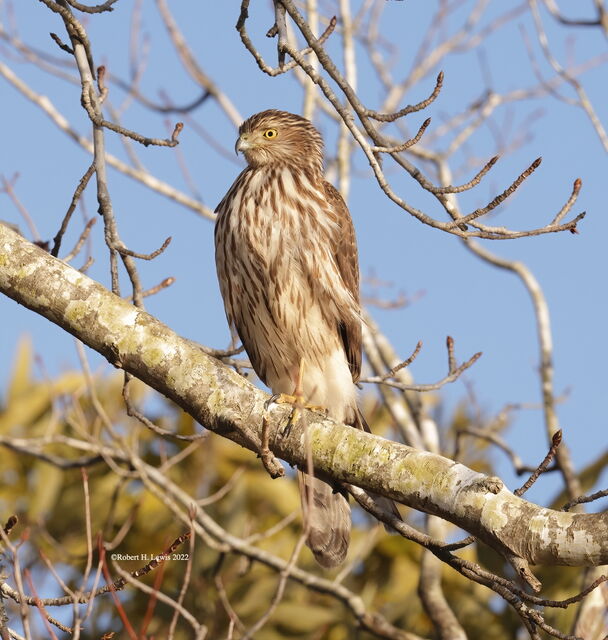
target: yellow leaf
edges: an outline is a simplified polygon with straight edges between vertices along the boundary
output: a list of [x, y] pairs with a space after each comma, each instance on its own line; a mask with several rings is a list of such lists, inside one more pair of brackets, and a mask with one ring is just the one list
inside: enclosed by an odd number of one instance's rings
[[43, 519], [54, 510], [63, 484], [63, 470], [43, 462], [39, 462], [36, 470], [32, 477], [33, 486], [30, 495], [30, 501], [28, 507], [28, 516], [31, 521], [35, 521], [39, 519]]
[[22, 335], [19, 340], [15, 354], [13, 369], [7, 392], [7, 405], [15, 398], [25, 393], [30, 386], [31, 382], [32, 350], [32, 345], [30, 335]]

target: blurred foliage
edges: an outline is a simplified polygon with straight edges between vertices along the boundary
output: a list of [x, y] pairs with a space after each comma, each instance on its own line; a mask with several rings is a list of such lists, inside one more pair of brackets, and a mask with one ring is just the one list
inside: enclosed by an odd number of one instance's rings
[[[137, 441], [141, 458], [157, 466], [188, 448], [189, 452], [165, 473], [195, 500], [205, 499], [229, 484], [224, 496], [204, 508], [228, 531], [242, 538], [263, 532], [294, 513], [287, 525], [256, 544], [283, 558], [289, 558], [301, 532], [299, 497], [294, 476], [272, 481], [253, 454], [214, 434], [196, 444], [162, 439], [125, 414], [121, 374], [93, 374], [93, 389], [115, 432]], [[20, 521], [11, 535], [14, 542], [21, 538], [20, 561], [31, 570], [40, 598], [64, 595], [39, 556], [44, 553], [70, 588], [78, 590], [87, 561], [87, 547], [83, 479], [79, 467], [62, 469], [36, 457], [1, 446], [0, 451], [2, 520], [15, 513]], [[354, 508], [354, 529], [348, 572], [328, 574], [316, 566], [307, 548], [302, 551], [299, 564], [310, 572], [330, 578], [337, 574], [348, 588], [361, 595], [370, 611], [378, 611], [399, 627], [432, 639], [433, 629], [416, 596], [421, 548], [372, 524], [366, 515]], [[51, 380], [34, 376], [31, 344], [25, 340], [17, 349], [11, 382], [0, 403], [0, 438], [36, 438], [61, 434], [84, 441], [109, 438], [82, 373], [67, 372]], [[113, 553], [153, 556], [185, 530], [166, 506], [148, 492], [136, 475], [121, 479], [103, 459], [88, 467], [93, 545], [93, 567], [97, 566], [96, 538], [100, 534]], [[209, 638], [226, 638], [229, 618], [218, 594], [218, 582], [245, 627], [254, 624], [265, 612], [280, 580], [275, 572], [231, 553], [223, 558], [196, 539], [191, 582], [183, 605], [209, 628]], [[372, 637], [357, 630], [355, 621], [345, 607], [334, 599], [290, 581], [280, 605], [256, 638], [267, 640], [288, 638], [341, 640]], [[443, 588], [447, 599], [472, 640], [505, 640], [518, 637], [519, 621], [495, 594], [445, 567]], [[192, 434], [201, 429], [177, 406], [135, 381], [131, 396], [155, 423], [179, 434]], [[95, 640], [113, 630], [122, 638], [122, 624], [110, 595], [98, 597], [80, 637]], [[571, 595], [580, 585], [580, 570], [553, 566], [536, 571], [545, 586], [544, 597], [559, 599]], [[118, 595], [133, 627], [138, 629], [149, 605], [149, 597], [130, 586]], [[487, 443], [468, 437], [460, 459], [481, 472], [492, 473]], [[187, 562], [167, 561], [159, 588], [174, 599], [178, 597]], [[459, 553], [497, 572], [510, 575], [510, 570], [489, 548], [470, 546]], [[146, 632], [148, 637], [165, 638], [174, 610], [158, 601]], [[387, 413], [367, 396], [366, 409], [373, 431], [396, 437]], [[454, 431], [465, 427], [473, 421], [463, 404], [447, 422], [443, 439], [452, 444]], [[547, 622], [567, 629], [574, 610], [559, 611], [547, 615]], [[62, 444], [52, 444], [45, 451], [66, 459], [74, 459], [74, 450]], [[192, 638], [192, 629], [180, 619], [175, 638]], [[422, 526], [421, 515], [404, 510], [404, 517], [415, 526]], [[70, 606], [51, 613], [69, 625]], [[132, 572], [146, 561], [123, 561], [120, 566]], [[18, 607], [7, 601], [11, 620], [18, 620]], [[141, 579], [153, 585], [157, 570]], [[462, 533], [450, 528], [451, 541]], [[177, 552], [188, 553], [187, 541]]]

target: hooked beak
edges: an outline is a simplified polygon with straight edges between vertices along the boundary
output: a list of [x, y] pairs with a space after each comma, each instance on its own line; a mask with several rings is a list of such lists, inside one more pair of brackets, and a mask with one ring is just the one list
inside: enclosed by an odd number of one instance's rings
[[251, 148], [251, 143], [249, 142], [247, 134], [242, 134], [237, 140], [235, 144], [235, 152], [238, 156], [239, 151], [243, 152]]

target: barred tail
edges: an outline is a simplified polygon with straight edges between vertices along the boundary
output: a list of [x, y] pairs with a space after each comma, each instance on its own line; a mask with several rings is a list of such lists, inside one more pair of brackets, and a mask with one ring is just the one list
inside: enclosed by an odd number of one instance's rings
[[329, 568], [340, 565], [344, 560], [347, 553], [350, 539], [351, 521], [350, 509], [347, 497], [338, 489], [320, 479], [298, 471], [298, 477], [300, 493], [304, 516], [308, 529], [306, 544], [311, 550], [316, 560], [322, 567]]

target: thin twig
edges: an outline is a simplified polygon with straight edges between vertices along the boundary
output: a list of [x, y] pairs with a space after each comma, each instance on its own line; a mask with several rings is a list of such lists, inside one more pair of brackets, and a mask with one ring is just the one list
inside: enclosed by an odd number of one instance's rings
[[50, 254], [57, 258], [63, 236], [65, 233], [71, 217], [82, 194], [95, 170], [95, 166], [92, 162], [80, 180], [78, 185], [72, 197], [70, 204], [62, 222], [61, 226], [54, 239], [54, 245]]
[[[163, 243], [161, 247], [149, 254], [139, 253], [126, 248], [127, 247], [117, 247], [117, 251], [123, 255], [129, 256], [148, 261], [152, 260], [162, 254], [169, 245], [173, 237], [169, 236]], [[143, 298], [143, 292], [142, 295]]]
[[[96, 224], [97, 220], [96, 218], [90, 218], [87, 222], [77, 242], [74, 247], [63, 259], [65, 262], [69, 262], [79, 253], [81, 249], [88, 237], [93, 226]], [[92, 259], [91, 255], [89, 258]]]
[[[543, 159], [539, 157], [524, 171], [520, 174], [512, 184], [489, 203], [485, 207], [477, 209], [471, 213], [464, 216], [448, 224], [449, 229], [459, 225], [468, 223], [486, 214], [494, 209], [507, 199], [510, 195], [514, 193], [527, 177], [528, 178], [540, 165]], [[457, 190], [450, 192], [458, 192]]]
[[513, 491], [514, 495], [521, 496], [529, 490], [541, 474], [545, 472], [554, 458], [561, 443], [562, 439], [562, 433], [561, 429], [554, 433], [551, 446], [547, 454], [536, 470], [532, 474], [528, 480], [519, 488]]
[[32, 237], [35, 242], [41, 242], [41, 238], [39, 234], [36, 226], [32, 217], [29, 213], [27, 209], [19, 199], [14, 190], [12, 182], [16, 180], [19, 174], [16, 174], [12, 181], [7, 180], [4, 176], [0, 176], [0, 179], [2, 183], [2, 187], [0, 191], [6, 193], [12, 201], [19, 212], [25, 221], [30, 231]]
[[115, 9], [111, 6], [119, 0], [107, 0], [101, 4], [97, 5], [89, 6], [75, 0], [66, 0], [72, 7], [80, 11], [91, 14], [106, 12], [110, 12]]
[[386, 147], [382, 146], [371, 146], [371, 151], [378, 153], [389, 153], [389, 154], [401, 152], [411, 147], [419, 142], [428, 126], [431, 124], [431, 118], [427, 118], [423, 123], [414, 137], [397, 146]]
[[[196, 536], [193, 527], [191, 526], [189, 541], [188, 557], [181, 588], [176, 602], [181, 607], [185, 598], [190, 582], [192, 571], [194, 556]], [[168, 632], [168, 640], [172, 640], [180, 613], [179, 609], [176, 608], [171, 621]], [[194, 519], [194, 513], [192, 510], [191, 514], [191, 518]]]
[[409, 105], [398, 111], [390, 114], [382, 113], [368, 109], [365, 110], [365, 115], [382, 122], [392, 122], [405, 116], [425, 109], [437, 98], [442, 88], [444, 77], [443, 71], [441, 71], [436, 78], [436, 83], [434, 89], [428, 97], [415, 105]]
[[414, 360], [416, 359], [419, 354], [422, 347], [422, 341], [418, 341], [417, 345], [412, 353], [407, 359], [393, 367], [391, 370], [381, 376], [382, 380], [386, 380], [395, 376], [397, 372], [411, 365]]
[[[11, 598], [16, 602], [32, 606], [38, 606], [38, 602], [45, 606], [62, 606], [73, 603], [73, 596], [41, 599], [23, 595], [22, 598], [18, 592], [13, 589], [6, 583], [0, 584], [0, 593]], [[155, 569], [169, 557], [174, 550], [190, 538], [190, 533], [186, 532], [175, 539], [165, 550], [161, 552], [145, 565], [129, 573], [130, 577], [134, 578], [138, 578], [149, 573]], [[94, 591], [87, 592], [78, 596], [78, 603], [83, 604], [87, 604], [90, 599], [109, 592], [122, 590], [127, 585], [127, 581], [123, 576]]]
[[130, 384], [133, 379], [131, 374], [125, 372], [124, 385], [123, 383], [122, 393], [128, 415], [140, 421], [142, 424], [155, 433], [163, 437], [178, 440], [190, 442], [203, 439], [207, 436], [205, 432], [192, 435], [184, 435], [174, 433], [156, 425], [138, 410], [133, 404], [130, 394]]
[[563, 511], [568, 511], [574, 506], [579, 504], [588, 503], [604, 497], [608, 496], [608, 489], [604, 489], [594, 493], [588, 496], [580, 496], [576, 498], [565, 504], [562, 508]]
[[[236, 27], [245, 48], [251, 53], [261, 70], [269, 76], [274, 77], [285, 73], [299, 65], [296, 59], [288, 63], [280, 65], [276, 69], [266, 63], [251, 41], [246, 31], [245, 24], [248, 14], [248, 10], [249, 0], [243, 0], [241, 4], [241, 12]], [[323, 43], [331, 34], [334, 30], [337, 23], [335, 15], [330, 21], [328, 26], [324, 32], [318, 39], [318, 43]], [[300, 53], [302, 55], [308, 55], [313, 51], [312, 47], [304, 48]], [[284, 51], [288, 51], [288, 46], [286, 42], [282, 42], [282, 47]]]
[[91, 120], [97, 127], [108, 129], [138, 142], [146, 147], [151, 146], [175, 147], [179, 143], [178, 136], [183, 128], [183, 123], [179, 122], [175, 124], [174, 130], [170, 139], [153, 138], [142, 135], [136, 132], [104, 119], [96, 110], [93, 106], [92, 101], [92, 89], [91, 85], [84, 82], [81, 97], [81, 101]]
[[[155, 286], [141, 292], [141, 297], [144, 298], [154, 295], [157, 293], [170, 286], [175, 282], [175, 277], [167, 277]], [[132, 295], [125, 298], [130, 301], [134, 300]]]
[[[469, 368], [481, 357], [482, 353], [478, 352], [461, 365], [458, 366], [454, 358], [453, 347], [453, 340], [449, 335], [447, 339], [448, 361], [448, 374], [438, 382], [430, 384], [406, 384], [402, 382], [394, 381], [386, 378], [385, 375], [368, 377], [359, 380], [360, 383], [383, 384], [404, 391], [410, 391], [427, 392], [439, 389], [445, 385], [453, 382], [457, 380], [463, 372]], [[388, 371], [388, 378], [392, 377]]]

